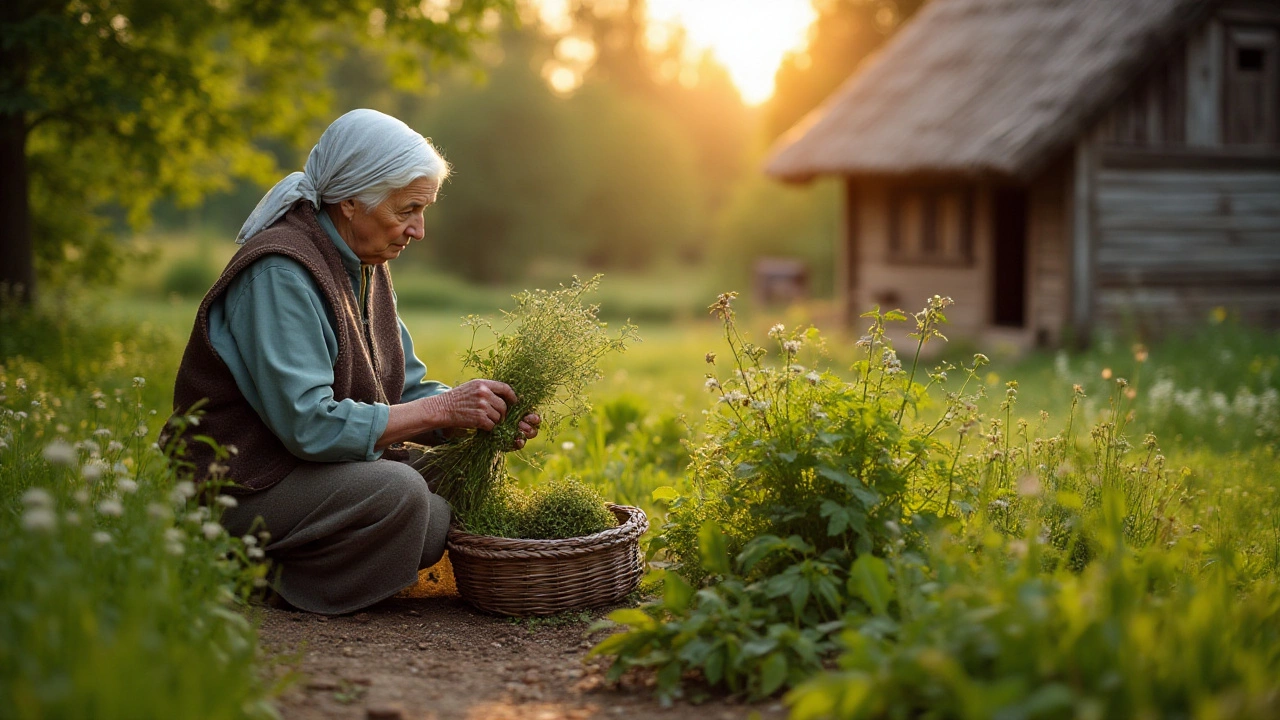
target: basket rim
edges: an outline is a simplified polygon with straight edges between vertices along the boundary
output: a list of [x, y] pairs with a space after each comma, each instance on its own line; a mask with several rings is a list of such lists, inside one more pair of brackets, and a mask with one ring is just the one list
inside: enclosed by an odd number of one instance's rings
[[632, 506], [607, 503], [607, 508], [622, 520], [619, 525], [591, 535], [558, 539], [521, 539], [472, 534], [460, 529], [455, 525], [451, 526], [447, 538], [447, 546], [450, 552], [496, 559], [501, 558], [516, 559], [542, 557], [569, 557], [585, 554], [626, 542], [632, 542], [649, 529], [648, 518], [642, 509]]

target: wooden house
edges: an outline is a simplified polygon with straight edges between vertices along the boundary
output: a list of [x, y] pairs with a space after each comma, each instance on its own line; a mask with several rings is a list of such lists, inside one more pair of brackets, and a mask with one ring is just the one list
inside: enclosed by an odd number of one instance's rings
[[855, 314], [875, 304], [918, 309], [929, 294], [951, 295], [953, 330], [975, 337], [996, 335], [1023, 346], [1086, 339], [1096, 327], [1154, 329], [1201, 320], [1216, 306], [1232, 307], [1248, 320], [1280, 328], [1280, 0], [932, 0], [823, 104], [778, 141], [765, 170], [774, 177], [799, 183], [824, 174], [844, 178], [844, 241], [836, 271], [846, 311]]

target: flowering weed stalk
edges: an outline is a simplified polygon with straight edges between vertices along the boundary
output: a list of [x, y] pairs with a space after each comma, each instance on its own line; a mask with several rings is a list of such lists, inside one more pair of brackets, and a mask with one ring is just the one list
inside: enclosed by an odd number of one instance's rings
[[[598, 362], [608, 353], [624, 351], [628, 343], [639, 340], [634, 326], [626, 324], [614, 334], [598, 317], [599, 306], [585, 303], [585, 296], [598, 288], [599, 275], [583, 282], [575, 277], [572, 283], [553, 291], [541, 290], [526, 291], [515, 296], [515, 309], [504, 313], [504, 324], [497, 330], [490, 321], [472, 316], [465, 321], [473, 330], [473, 343], [464, 356], [464, 364], [482, 377], [508, 383], [520, 399], [493, 431], [475, 431], [459, 439], [432, 449], [426, 466], [441, 479], [437, 491], [451, 503], [456, 516], [464, 526], [475, 509], [485, 503], [487, 494], [510, 483], [505, 465], [505, 453], [512, 448], [519, 431], [518, 423], [524, 415], [535, 410], [542, 415], [544, 432], [553, 437], [557, 423], [588, 411], [585, 388], [599, 378]], [[492, 344], [478, 348], [476, 339], [483, 328], [495, 336]]]

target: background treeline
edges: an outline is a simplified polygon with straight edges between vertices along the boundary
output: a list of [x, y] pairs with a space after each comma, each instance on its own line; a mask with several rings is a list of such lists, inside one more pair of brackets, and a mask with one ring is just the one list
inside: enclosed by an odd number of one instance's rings
[[[921, 2], [820, 1], [810, 44], [787, 58], [778, 73], [778, 97], [760, 108], [744, 105], [724, 68], [709, 53], [691, 65], [683, 36], [676, 32], [663, 48], [648, 45], [644, 1], [573, 3], [570, 22], [552, 29], [530, 4], [477, 49], [473, 63], [436, 70], [411, 46], [389, 42], [374, 46], [338, 35], [325, 74], [332, 118], [353, 107], [373, 107], [394, 114], [433, 139], [456, 170], [429, 217], [429, 241], [396, 263], [410, 302], [417, 296], [406, 273], [417, 269], [455, 276], [458, 281], [504, 286], [561, 281], [574, 272], [662, 275], [697, 279], [699, 303], [709, 289], [731, 285], [745, 289], [752, 261], [763, 254], [800, 257], [813, 267], [812, 290], [818, 297], [831, 292], [829, 269], [837, 230], [836, 188], [830, 181], [792, 188], [764, 178], [759, 167], [774, 138], [818, 103]], [[230, 248], [225, 246], [263, 190], [259, 180], [243, 179], [231, 190], [181, 204], [169, 200], [158, 205], [156, 231], [201, 238], [216, 249], [199, 253], [165, 283], [169, 290], [186, 287], [197, 293]], [[263, 146], [277, 157], [282, 172], [301, 166], [312, 139], [300, 145], [277, 142]]]

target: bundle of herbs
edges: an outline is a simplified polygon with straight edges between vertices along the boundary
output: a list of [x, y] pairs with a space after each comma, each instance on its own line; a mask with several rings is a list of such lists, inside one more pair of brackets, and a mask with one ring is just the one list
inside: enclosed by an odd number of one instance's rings
[[[517, 487], [507, 473], [505, 455], [519, 435], [518, 421], [528, 413], [536, 411], [543, 417], [542, 430], [553, 435], [556, 425], [589, 410], [584, 388], [600, 377], [599, 362], [607, 353], [624, 351], [629, 342], [639, 341], [635, 327], [627, 323], [614, 334], [598, 317], [598, 305], [585, 303], [584, 297], [599, 287], [599, 275], [585, 281], [575, 277], [570, 285], [554, 290], [528, 290], [515, 296], [515, 309], [504, 312], [501, 328], [486, 319], [470, 315], [465, 323], [473, 329], [472, 343], [464, 357], [464, 364], [479, 376], [509, 384], [519, 399], [493, 431], [476, 431], [432, 450], [426, 462], [426, 472], [440, 478], [436, 491], [452, 504], [455, 518], [469, 531], [503, 535], [512, 532], [509, 521], [498, 521], [520, 507]], [[492, 344], [477, 346], [482, 329], [493, 335]]]

